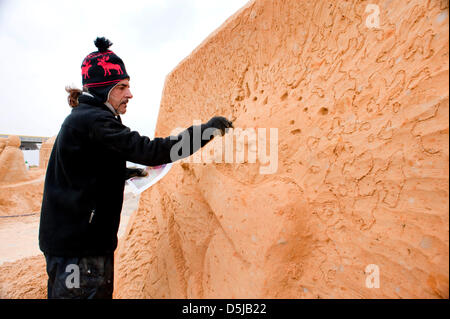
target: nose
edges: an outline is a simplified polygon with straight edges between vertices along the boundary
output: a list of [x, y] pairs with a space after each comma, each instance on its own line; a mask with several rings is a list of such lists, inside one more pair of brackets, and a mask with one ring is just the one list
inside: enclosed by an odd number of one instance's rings
[[134, 97], [133, 96], [130, 89], [127, 89], [126, 96], [129, 100], [130, 99]]

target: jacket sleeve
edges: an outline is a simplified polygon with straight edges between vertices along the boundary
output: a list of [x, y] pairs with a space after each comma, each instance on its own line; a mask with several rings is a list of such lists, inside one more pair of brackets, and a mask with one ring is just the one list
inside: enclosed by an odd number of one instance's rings
[[[96, 119], [91, 128], [91, 138], [102, 147], [119, 154], [127, 161], [149, 166], [155, 166], [173, 162], [191, 155], [204, 146], [214, 137], [212, 134], [207, 134], [205, 139], [201, 138], [206, 130], [210, 129], [207, 133], [211, 133], [214, 129], [205, 124], [190, 127], [185, 130], [176, 136], [170, 136], [163, 138], [158, 137], [153, 139], [141, 135], [137, 132], [131, 130], [111, 116], [112, 117], [101, 117]], [[194, 129], [197, 134], [194, 136]]]

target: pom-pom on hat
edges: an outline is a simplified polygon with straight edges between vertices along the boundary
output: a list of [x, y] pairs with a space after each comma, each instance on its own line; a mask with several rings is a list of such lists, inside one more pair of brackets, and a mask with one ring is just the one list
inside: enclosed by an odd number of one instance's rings
[[82, 81], [83, 87], [87, 88], [89, 93], [93, 94], [103, 102], [107, 101], [109, 91], [119, 82], [124, 79], [130, 78], [126, 71], [123, 61], [112, 51], [108, 49], [112, 44], [109, 40], [103, 37], [97, 37], [94, 43], [98, 50], [91, 53], [84, 59], [81, 66], [82, 74]]

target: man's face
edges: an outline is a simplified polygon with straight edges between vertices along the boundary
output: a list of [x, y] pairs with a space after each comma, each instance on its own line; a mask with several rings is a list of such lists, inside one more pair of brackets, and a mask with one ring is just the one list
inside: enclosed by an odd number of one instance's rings
[[129, 80], [125, 78], [125, 80], [120, 81], [110, 92], [108, 101], [119, 114], [125, 114], [128, 101], [130, 99], [133, 97], [130, 90]]

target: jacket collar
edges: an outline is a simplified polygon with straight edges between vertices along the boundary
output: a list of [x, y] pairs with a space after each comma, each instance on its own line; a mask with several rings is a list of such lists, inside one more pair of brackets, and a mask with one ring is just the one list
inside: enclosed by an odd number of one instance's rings
[[87, 104], [89, 105], [101, 107], [108, 110], [116, 117], [118, 116], [118, 115], [112, 107], [113, 106], [108, 106], [107, 104], [102, 102], [100, 99], [93, 95], [87, 92], [82, 92], [78, 99], [79, 103]]
[[109, 102], [106, 102], [104, 103], [108, 108], [115, 116], [119, 116], [119, 115], [113, 107]]
[[81, 103], [98, 106], [104, 106], [103, 102], [98, 98], [95, 96], [91, 94], [86, 92], [82, 92], [78, 99], [79, 103]]

